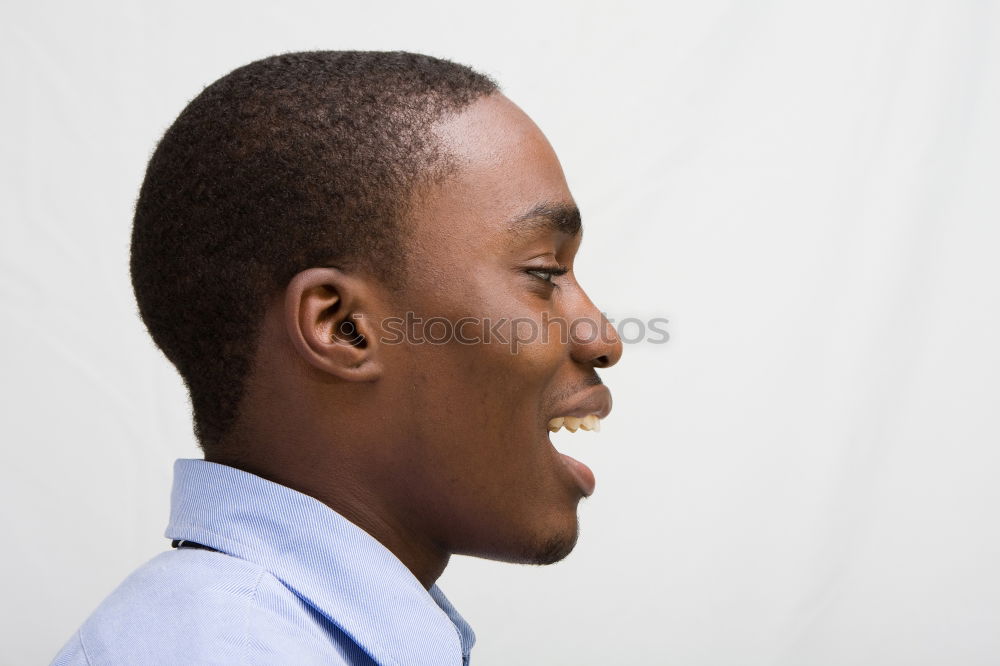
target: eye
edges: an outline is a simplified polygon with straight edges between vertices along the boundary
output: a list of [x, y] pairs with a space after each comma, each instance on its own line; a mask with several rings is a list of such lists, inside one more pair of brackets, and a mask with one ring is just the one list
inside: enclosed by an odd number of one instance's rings
[[526, 272], [543, 281], [550, 284], [554, 284], [553, 278], [567, 273], [569, 269], [565, 266], [561, 266], [557, 267], [549, 267], [530, 269], [526, 270]]

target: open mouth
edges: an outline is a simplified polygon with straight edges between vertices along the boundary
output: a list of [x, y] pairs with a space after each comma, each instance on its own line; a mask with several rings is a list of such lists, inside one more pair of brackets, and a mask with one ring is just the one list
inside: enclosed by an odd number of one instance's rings
[[[610, 413], [612, 404], [610, 391], [604, 385], [596, 385], [576, 395], [572, 401], [558, 410], [555, 416], [549, 419], [546, 425], [549, 435], [564, 428], [573, 433], [583, 430], [595, 432], [600, 430], [601, 420]], [[584, 496], [592, 495], [596, 486], [594, 472], [582, 462], [557, 450], [552, 447], [568, 470], [579, 489]], [[551, 436], [546, 436], [551, 446]]]
[[600, 430], [601, 419], [594, 413], [583, 417], [568, 416], [564, 417], [557, 417], [550, 420], [547, 427], [549, 432], [548, 440], [562, 463], [566, 467], [583, 496], [588, 497], [593, 494], [596, 487], [596, 479], [592, 470], [584, 463], [556, 449], [551, 440], [551, 433], [555, 433], [564, 428], [573, 433], [582, 430], [596, 432]]

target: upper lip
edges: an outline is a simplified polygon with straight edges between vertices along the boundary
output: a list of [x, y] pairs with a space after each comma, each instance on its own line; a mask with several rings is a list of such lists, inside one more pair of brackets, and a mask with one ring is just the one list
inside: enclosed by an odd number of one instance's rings
[[612, 400], [610, 391], [604, 384], [590, 387], [573, 395], [551, 415], [549, 419], [568, 416], [582, 418], [594, 413], [598, 418], [603, 419], [609, 414], [612, 408]]

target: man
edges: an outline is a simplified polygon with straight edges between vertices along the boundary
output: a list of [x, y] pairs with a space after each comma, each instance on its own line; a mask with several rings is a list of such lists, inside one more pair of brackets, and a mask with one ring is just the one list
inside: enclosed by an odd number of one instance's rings
[[571, 267], [581, 240], [580, 218], [553, 150], [537, 127], [490, 79], [452, 62], [409, 53], [313, 52], [273, 56], [238, 69], [206, 88], [170, 126], [150, 162], [136, 207], [130, 266], [139, 308], [151, 336], [183, 376], [192, 400], [195, 429], [206, 460], [177, 460], [168, 536], [175, 546], [138, 569], [96, 610], [55, 660], [61, 664], [467, 664], [475, 634], [435, 584], [454, 553], [522, 563], [555, 563], [577, 543], [577, 503], [595, 489], [591, 470], [552, 448], [549, 429], [593, 427], [611, 410], [610, 395], [595, 372], [618, 361], [622, 343], [577, 282]]

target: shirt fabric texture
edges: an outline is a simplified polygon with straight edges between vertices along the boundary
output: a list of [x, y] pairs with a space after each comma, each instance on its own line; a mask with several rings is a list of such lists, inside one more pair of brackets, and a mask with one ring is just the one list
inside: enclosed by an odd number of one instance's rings
[[161, 553], [135, 571], [97, 608], [55, 658], [53, 665], [155, 664], [271, 664], [367, 666], [467, 666], [476, 635], [435, 583], [428, 591], [395, 555], [368, 533], [316, 499], [244, 471], [203, 460], [183, 459], [175, 461], [170, 520], [164, 536], [170, 539], [189, 540], [215, 549], [180, 548]]

